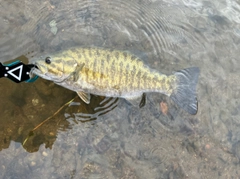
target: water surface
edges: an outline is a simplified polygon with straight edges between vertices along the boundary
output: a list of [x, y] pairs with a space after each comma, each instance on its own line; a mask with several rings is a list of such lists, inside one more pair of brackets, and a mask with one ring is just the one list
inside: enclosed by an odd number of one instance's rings
[[147, 94], [147, 101], [145, 106], [140, 109], [130, 104], [125, 99], [116, 99], [93, 96], [90, 105], [86, 105], [77, 97], [72, 104], [64, 107], [59, 113], [39, 126], [46, 119], [53, 114], [66, 103], [76, 97], [75, 93], [55, 85], [48, 81], [39, 79], [33, 84], [22, 83], [16, 84], [6, 79], [1, 79], [0, 98], [0, 109], [1, 113], [0, 122], [0, 178], [7, 178], [186, 178], [239, 178], [240, 141], [239, 132], [240, 127], [239, 80], [240, 71], [239, 52], [240, 33], [239, 29], [240, 17], [240, 6], [238, 1], [230, 0], [213, 1], [175, 0], [168, 1], [162, 0], [131, 1], [109, 0], [40, 1], [34, 2], [30, 0], [9, 2], [1, 0], [0, 5], [0, 61], [5, 62], [19, 57], [25, 62], [32, 56], [46, 52], [50, 52], [74, 46], [95, 46], [129, 51], [139, 56], [146, 64], [166, 74], [192, 66], [199, 66], [201, 72], [197, 89], [199, 104], [199, 110], [196, 116], [191, 116], [180, 109], [169, 99], [163, 95], [154, 93]]

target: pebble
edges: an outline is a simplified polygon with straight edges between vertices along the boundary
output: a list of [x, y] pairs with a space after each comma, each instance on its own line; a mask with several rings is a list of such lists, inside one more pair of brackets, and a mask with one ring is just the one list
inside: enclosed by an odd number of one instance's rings
[[36, 162], [32, 161], [31, 164], [31, 166], [35, 166], [36, 164]]
[[56, 27], [51, 27], [51, 31], [55, 36], [57, 34], [58, 28]]
[[50, 27], [55, 27], [57, 24], [55, 20], [52, 20], [49, 24]]
[[50, 136], [54, 136], [56, 134], [54, 132], [50, 132], [49, 134]]
[[40, 101], [36, 98], [31, 100], [33, 101], [32, 102], [33, 106], [37, 106], [39, 102]]
[[47, 152], [43, 151], [42, 154], [42, 155], [46, 157], [47, 156], [48, 156]]

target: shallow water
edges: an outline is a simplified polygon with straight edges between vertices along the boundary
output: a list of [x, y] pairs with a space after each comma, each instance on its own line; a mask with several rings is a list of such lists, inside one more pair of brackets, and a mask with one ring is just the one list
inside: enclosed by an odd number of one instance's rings
[[[128, 1], [112, 0], [39, 1], [35, 2], [30, 0], [9, 2], [0, 0], [0, 61], [5, 62], [18, 57], [25, 62], [34, 55], [67, 48], [73, 46], [96, 46], [129, 51], [139, 56], [146, 64], [166, 74], [170, 74], [175, 71], [192, 66], [198, 66], [201, 70], [199, 81], [197, 88], [199, 107], [197, 115], [193, 116], [187, 114], [176, 106], [172, 101], [163, 95], [152, 93], [147, 94], [147, 101], [145, 106], [140, 109], [130, 104], [125, 99], [115, 99], [93, 96], [90, 105], [86, 105], [77, 97], [72, 104], [64, 107], [61, 111], [52, 118], [45, 121], [67, 102], [76, 97], [75, 93], [39, 78], [35, 83], [26, 83], [16, 84], [6, 79], [1, 79], [0, 98], [0, 178], [7, 178], [235, 178], [239, 178], [240, 140], [239, 134], [240, 124], [238, 120], [240, 116], [239, 89], [240, 63], [238, 59], [240, 53], [238, 49], [240, 40], [240, 4], [236, 1], [225, 0], [215, 1], [173, 0], [169, 1], [161, 0], [132, 0]], [[167, 105], [167, 112], [162, 108]]]

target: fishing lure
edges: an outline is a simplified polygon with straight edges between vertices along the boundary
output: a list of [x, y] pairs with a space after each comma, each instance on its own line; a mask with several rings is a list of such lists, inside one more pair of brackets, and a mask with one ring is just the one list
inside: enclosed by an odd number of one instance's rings
[[8, 64], [4, 64], [0, 63], [0, 78], [5, 77], [11, 80], [16, 83], [25, 82], [34, 82], [38, 77], [37, 75], [33, 77], [32, 77], [30, 72], [32, 68], [36, 67], [35, 65], [31, 64], [27, 64], [27, 65], [18, 60]]

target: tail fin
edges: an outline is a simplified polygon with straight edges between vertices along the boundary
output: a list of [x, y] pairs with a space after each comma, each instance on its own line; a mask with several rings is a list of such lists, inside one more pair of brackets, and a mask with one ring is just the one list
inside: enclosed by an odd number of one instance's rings
[[189, 113], [193, 115], [197, 113], [198, 108], [198, 104], [196, 94], [196, 86], [198, 81], [199, 71], [200, 71], [198, 67], [192, 67], [177, 72], [173, 75], [176, 75], [177, 79], [177, 83], [176, 87], [172, 93], [170, 97], [175, 103]]

